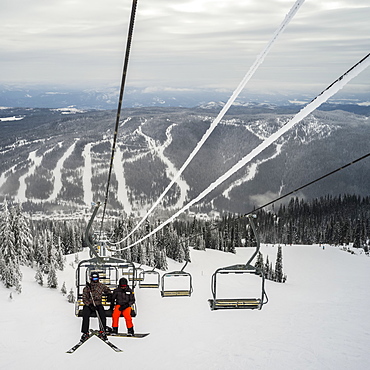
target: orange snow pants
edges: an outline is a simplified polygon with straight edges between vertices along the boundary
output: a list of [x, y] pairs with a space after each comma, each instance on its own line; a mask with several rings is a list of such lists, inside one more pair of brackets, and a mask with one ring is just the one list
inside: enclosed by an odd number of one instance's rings
[[118, 327], [119, 325], [119, 319], [121, 315], [122, 314], [125, 319], [127, 328], [132, 328], [133, 326], [133, 324], [131, 314], [131, 307], [129, 307], [127, 308], [122, 311], [119, 310], [120, 305], [116, 305], [112, 314], [112, 327]]

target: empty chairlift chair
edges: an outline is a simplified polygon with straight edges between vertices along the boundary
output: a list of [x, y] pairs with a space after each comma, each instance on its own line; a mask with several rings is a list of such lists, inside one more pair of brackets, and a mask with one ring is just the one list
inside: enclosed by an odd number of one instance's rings
[[159, 272], [158, 272], [153, 269], [153, 270], [142, 270], [138, 276], [139, 288], [159, 288], [160, 286], [160, 276]]
[[[258, 253], [260, 248], [260, 242], [255, 227], [252, 216], [249, 216], [250, 224], [256, 239], [256, 249], [255, 251], [246, 264], [238, 264], [217, 269], [212, 276], [211, 287], [213, 298], [209, 300], [211, 310], [226, 309], [262, 309], [262, 306], [268, 302], [268, 298], [265, 289], [265, 280], [263, 272], [259, 269], [257, 269], [251, 263]], [[220, 298], [217, 296], [219, 284], [218, 281], [221, 275], [226, 275], [228, 274], [238, 274], [255, 275], [259, 277], [259, 292], [258, 296], [249, 297], [227, 298]]]
[[193, 291], [192, 282], [192, 277], [189, 273], [184, 271], [184, 270], [188, 262], [187, 260], [184, 266], [180, 271], [174, 271], [166, 273], [162, 275], [161, 284], [162, 287], [161, 292], [161, 297], [169, 297], [186, 296], [190, 297]]

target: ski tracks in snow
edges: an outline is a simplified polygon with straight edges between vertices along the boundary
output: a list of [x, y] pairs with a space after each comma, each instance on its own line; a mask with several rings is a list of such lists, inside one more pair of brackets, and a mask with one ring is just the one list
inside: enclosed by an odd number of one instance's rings
[[41, 163], [43, 157], [38, 157], [36, 154], [37, 150], [33, 150], [35, 151], [30, 152], [28, 158], [28, 160], [32, 163], [30, 168], [29, 169], [26, 174], [22, 175], [19, 179], [19, 181], [20, 185], [16, 197], [20, 202], [27, 202], [26, 191], [27, 186], [26, 183], [25, 179], [33, 174], [34, 174], [35, 170]]
[[62, 189], [62, 171], [63, 165], [66, 159], [71, 155], [75, 148], [76, 144], [79, 139], [76, 139], [74, 143], [68, 148], [64, 154], [58, 161], [54, 170], [53, 169], [54, 185], [53, 191], [52, 193], [46, 201], [55, 201], [59, 193]]
[[276, 152], [267, 158], [260, 160], [258, 160], [247, 168], [247, 174], [237, 180], [230, 185], [222, 194], [225, 198], [230, 199], [230, 193], [233, 189], [234, 188], [239, 186], [246, 182], [253, 180], [257, 173], [258, 173], [258, 169], [261, 164], [277, 157], [281, 152], [281, 151], [283, 144], [276, 144]]
[[[144, 137], [144, 138], [148, 144], [149, 149], [160, 158], [166, 167], [166, 174], [169, 179], [173, 180], [178, 170], [176, 168], [172, 162], [165, 156], [164, 152], [168, 146], [172, 143], [172, 138], [171, 131], [177, 124], [173, 122], [166, 130], [166, 139], [163, 145], [157, 145], [156, 141], [148, 135], [144, 134], [140, 126], [137, 130], [138, 134]], [[189, 186], [185, 180], [181, 176], [175, 181], [178, 186], [180, 190], [180, 194], [176, 204], [171, 208], [179, 208], [183, 206], [185, 202], [189, 188]]]
[[123, 153], [117, 145], [113, 164], [117, 182], [118, 184], [117, 192], [118, 198], [122, 205], [125, 211], [128, 215], [132, 213], [132, 206], [129, 200], [124, 173], [123, 166], [124, 159], [123, 158]]
[[84, 159], [83, 183], [84, 204], [89, 205], [93, 202], [92, 183], [92, 168], [91, 151], [92, 143], [88, 143], [84, 148], [82, 155]]

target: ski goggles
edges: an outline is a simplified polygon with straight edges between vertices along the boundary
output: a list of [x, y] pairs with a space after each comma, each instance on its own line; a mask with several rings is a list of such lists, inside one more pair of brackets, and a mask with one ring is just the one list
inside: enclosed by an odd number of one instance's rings
[[99, 279], [99, 277], [92, 277], [91, 280], [94, 281], [98, 281]]

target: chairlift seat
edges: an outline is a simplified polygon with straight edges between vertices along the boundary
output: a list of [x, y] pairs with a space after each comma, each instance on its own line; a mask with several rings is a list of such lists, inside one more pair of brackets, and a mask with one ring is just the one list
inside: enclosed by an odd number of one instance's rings
[[161, 296], [163, 297], [167, 297], [184, 296], [191, 296], [191, 293], [193, 293], [189, 290], [168, 290], [164, 291], [161, 291]]
[[208, 301], [212, 310], [223, 309], [261, 309], [262, 304], [261, 303], [261, 299], [257, 298], [242, 298], [238, 299], [214, 299], [216, 300], [210, 299]]

